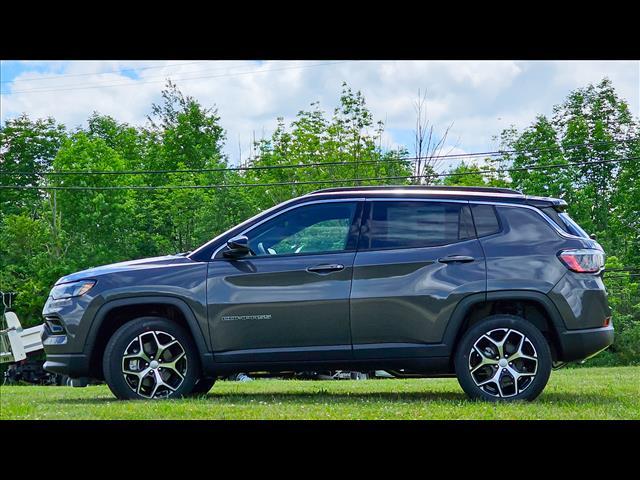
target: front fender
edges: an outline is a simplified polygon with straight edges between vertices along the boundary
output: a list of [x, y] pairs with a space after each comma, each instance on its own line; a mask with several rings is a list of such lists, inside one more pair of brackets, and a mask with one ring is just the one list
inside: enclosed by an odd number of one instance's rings
[[189, 304], [184, 299], [174, 296], [163, 294], [160, 295], [128, 296], [129, 297], [109, 300], [102, 304], [99, 308], [96, 314], [89, 331], [86, 342], [84, 352], [90, 355], [97, 340], [98, 333], [105, 319], [114, 309], [122, 307], [128, 307], [140, 305], [168, 305], [178, 308], [186, 320], [187, 324], [201, 356], [209, 352], [208, 337], [208, 324], [206, 316], [206, 309], [204, 309], [204, 315], [197, 316]]

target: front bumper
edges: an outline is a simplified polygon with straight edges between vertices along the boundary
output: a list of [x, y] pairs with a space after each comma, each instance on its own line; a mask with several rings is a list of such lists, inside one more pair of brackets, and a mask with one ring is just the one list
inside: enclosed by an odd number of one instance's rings
[[67, 375], [72, 378], [86, 377], [89, 373], [89, 359], [88, 355], [82, 354], [47, 354], [43, 368], [50, 372]]
[[564, 362], [580, 361], [591, 357], [610, 346], [614, 340], [614, 331], [613, 326], [611, 323], [608, 327], [574, 330], [567, 330], [559, 334], [559, 338], [562, 358], [558, 359]]
[[90, 356], [82, 352], [82, 348], [74, 345], [73, 338], [67, 332], [54, 334], [46, 321], [42, 330], [42, 342], [46, 356], [46, 360], [43, 367], [47, 371], [59, 374], [67, 375], [72, 378], [85, 377], [89, 375], [90, 367]]

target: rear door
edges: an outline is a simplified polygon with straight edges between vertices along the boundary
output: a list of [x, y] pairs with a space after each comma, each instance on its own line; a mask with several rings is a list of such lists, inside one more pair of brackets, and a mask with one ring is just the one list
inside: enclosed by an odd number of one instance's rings
[[468, 294], [486, 291], [485, 261], [482, 248], [476, 238], [468, 202], [414, 199], [367, 199], [358, 249], [354, 262], [351, 298], [351, 330], [355, 358], [375, 358], [421, 356], [431, 356], [438, 350], [431, 347], [441, 342], [449, 318], [458, 302]]

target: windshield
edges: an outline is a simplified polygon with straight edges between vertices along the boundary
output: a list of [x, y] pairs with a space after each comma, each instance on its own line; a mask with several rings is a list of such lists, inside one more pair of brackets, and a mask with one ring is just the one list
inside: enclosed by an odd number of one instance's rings
[[278, 209], [279, 208], [295, 200], [295, 198], [290, 200], [283, 202], [268, 209], [260, 212], [248, 219], [239, 224], [234, 226], [218, 235], [214, 238], [208, 242], [202, 245], [193, 251], [186, 254], [190, 256], [196, 255], [202, 250], [206, 249], [210, 245], [214, 243], [225, 236], [230, 232], [236, 229], [238, 229], [249, 224], [260, 217]]

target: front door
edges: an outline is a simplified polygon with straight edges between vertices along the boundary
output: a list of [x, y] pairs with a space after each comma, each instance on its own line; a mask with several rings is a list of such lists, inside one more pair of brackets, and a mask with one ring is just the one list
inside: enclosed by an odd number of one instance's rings
[[351, 323], [355, 358], [418, 357], [438, 356], [445, 351], [438, 344], [442, 341], [445, 328], [453, 310], [460, 300], [470, 293], [484, 292], [486, 288], [485, 263], [483, 251], [475, 233], [468, 202], [370, 199], [366, 203], [362, 232], [354, 266], [351, 301]]
[[251, 254], [241, 258], [224, 258], [224, 249], [209, 263], [207, 289], [210, 329], [216, 360], [221, 362], [350, 359], [351, 345], [349, 318], [349, 295], [362, 206], [359, 201], [313, 202], [292, 207], [259, 223], [244, 233], [248, 238]]

